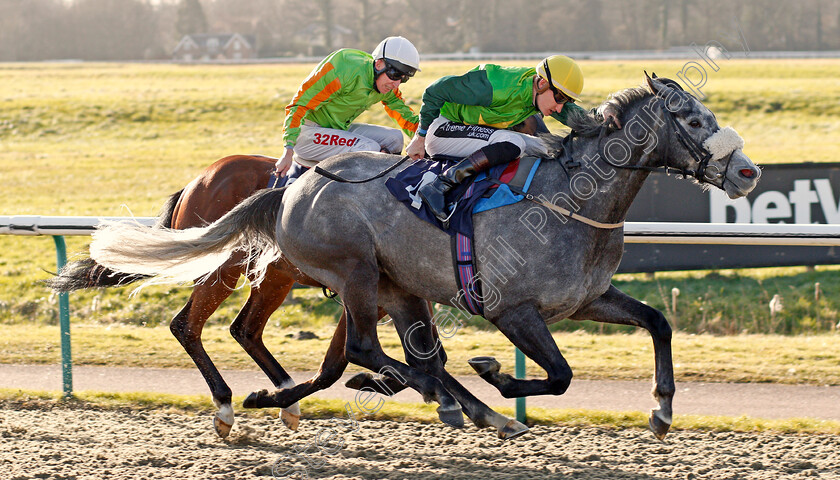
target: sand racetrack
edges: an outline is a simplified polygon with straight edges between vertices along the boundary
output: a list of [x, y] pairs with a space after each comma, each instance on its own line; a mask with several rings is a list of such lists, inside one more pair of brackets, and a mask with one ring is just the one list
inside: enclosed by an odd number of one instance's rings
[[356, 479], [540, 479], [544, 478], [613, 479], [705, 479], [724, 480], [821, 478], [840, 479], [840, 436], [761, 433], [714, 433], [687, 431], [672, 432], [664, 444], [647, 431], [562, 426], [554, 427], [536, 426], [525, 436], [506, 442], [497, 439], [493, 430], [479, 430], [471, 425], [460, 431], [442, 424], [401, 423], [360, 419], [355, 425], [348, 417], [331, 420], [303, 420], [299, 432], [290, 432], [275, 418], [239, 418], [229, 439], [219, 439], [211, 429], [209, 415], [195, 417], [172, 413], [82, 409], [48, 403], [7, 402], [0, 405], [0, 478], [5, 480], [56, 479], [216, 479], [285, 478], [307, 478]]

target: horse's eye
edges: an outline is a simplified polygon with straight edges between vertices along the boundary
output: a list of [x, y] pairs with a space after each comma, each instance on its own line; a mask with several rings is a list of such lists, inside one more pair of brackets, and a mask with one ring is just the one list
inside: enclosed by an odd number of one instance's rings
[[696, 120], [692, 120], [689, 124], [692, 128], [700, 128], [702, 125], [700, 121]]

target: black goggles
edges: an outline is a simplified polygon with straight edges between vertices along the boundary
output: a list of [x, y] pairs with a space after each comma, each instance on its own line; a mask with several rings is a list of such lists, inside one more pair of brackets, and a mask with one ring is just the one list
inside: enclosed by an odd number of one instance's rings
[[543, 68], [545, 72], [546, 77], [545, 78], [548, 82], [550, 88], [553, 94], [555, 100], [557, 104], [564, 103], [573, 103], [576, 101], [570, 97], [562, 92], [554, 86], [551, 77], [551, 73], [548, 64], [548, 59], [543, 60]]
[[555, 100], [557, 104], [564, 103], [570, 103], [574, 104], [575, 100], [559, 90], [552, 86], [551, 89]]
[[401, 83], [405, 83], [413, 76], [415, 72], [413, 70], [409, 72], [405, 72], [399, 69], [386, 61], [386, 66], [384, 72], [389, 79], [393, 81], [400, 81]]

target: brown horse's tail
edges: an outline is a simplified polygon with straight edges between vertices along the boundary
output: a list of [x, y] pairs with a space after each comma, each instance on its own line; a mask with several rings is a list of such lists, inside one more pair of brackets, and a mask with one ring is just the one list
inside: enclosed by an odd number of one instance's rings
[[47, 286], [57, 292], [62, 293], [83, 289], [102, 287], [118, 287], [130, 284], [149, 277], [142, 275], [127, 274], [113, 271], [98, 264], [90, 257], [69, 263], [54, 277], [44, 281]]
[[249, 275], [256, 279], [255, 283], [262, 279], [267, 267], [281, 255], [274, 236], [278, 216], [282, 208], [282, 198], [285, 188], [264, 190], [248, 198], [215, 222], [205, 227], [180, 230], [146, 227], [138, 223], [110, 222], [93, 234], [94, 240], [90, 247], [91, 258], [100, 265], [116, 272], [147, 277], [144, 284], [171, 283], [206, 280], [237, 251], [245, 251], [245, 264], [249, 266]]
[[184, 191], [184, 188], [178, 192], [171, 195], [161, 209], [157, 217], [157, 220], [155, 224], [155, 228], [172, 228], [172, 225], [175, 209]]
[[[52, 278], [44, 281], [44, 284], [55, 291], [60, 293], [92, 288], [105, 287], [121, 287], [148, 278], [148, 276], [118, 272], [114, 271], [99, 264], [91, 258], [87, 258], [66, 264], [59, 274]], [[170, 196], [158, 214], [154, 228], [171, 228], [175, 209], [184, 189]]]

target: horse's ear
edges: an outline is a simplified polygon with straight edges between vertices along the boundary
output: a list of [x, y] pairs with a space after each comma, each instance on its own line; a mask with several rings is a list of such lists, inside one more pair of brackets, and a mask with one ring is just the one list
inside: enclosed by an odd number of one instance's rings
[[654, 72], [650, 76], [645, 70], [645, 75], [647, 84], [652, 93], [659, 96], [666, 89], [673, 89], [679, 91], [683, 91], [683, 88], [676, 81], [666, 78], [659, 78]]
[[658, 94], [660, 90], [665, 86], [656, 79], [655, 72], [653, 75], [653, 79], [645, 70], [645, 76], [647, 85], [650, 90], [654, 95]]

